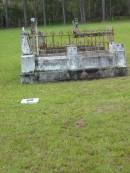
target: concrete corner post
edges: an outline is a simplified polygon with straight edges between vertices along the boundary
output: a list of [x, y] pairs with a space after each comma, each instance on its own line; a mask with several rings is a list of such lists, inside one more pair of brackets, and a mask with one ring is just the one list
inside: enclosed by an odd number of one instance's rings
[[34, 55], [31, 54], [30, 46], [29, 44], [28, 33], [24, 31], [24, 27], [22, 30], [21, 43], [21, 49], [22, 53], [21, 60], [21, 70], [22, 74], [26, 74], [29, 73], [34, 72], [35, 68], [35, 59]]
[[67, 45], [67, 51], [68, 65], [69, 69], [74, 70], [78, 69], [79, 67], [79, 63], [78, 52], [77, 47], [73, 45], [69, 45], [68, 47]]
[[22, 60], [21, 65], [21, 70], [23, 74], [31, 73], [35, 71], [35, 57], [32, 55], [23, 55], [21, 58], [21, 62]]
[[121, 67], [126, 67], [127, 66], [126, 63], [125, 53], [125, 49], [123, 44], [117, 44], [113, 42], [114, 43], [110, 43], [109, 45], [109, 49], [110, 53], [114, 53], [115, 54], [116, 62], [115, 61], [116, 65], [116, 66]]

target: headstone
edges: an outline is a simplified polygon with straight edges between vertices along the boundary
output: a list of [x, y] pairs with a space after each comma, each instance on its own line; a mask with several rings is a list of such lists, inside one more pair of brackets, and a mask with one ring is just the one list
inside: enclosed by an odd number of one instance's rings
[[31, 52], [29, 44], [28, 33], [27, 34], [24, 30], [24, 32], [22, 32], [22, 44], [21, 42], [22, 55], [27, 55], [31, 54]]

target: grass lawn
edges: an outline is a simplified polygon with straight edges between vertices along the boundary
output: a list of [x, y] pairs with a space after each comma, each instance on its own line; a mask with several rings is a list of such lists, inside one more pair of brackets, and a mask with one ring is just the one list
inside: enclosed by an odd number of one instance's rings
[[[20, 29], [11, 29], [9, 30], [0, 30], [0, 173], [130, 173], [130, 77], [88, 81], [53, 83], [44, 84], [26, 85], [20, 84]], [[114, 27], [116, 35], [116, 40], [125, 44], [128, 62], [130, 65], [130, 21], [123, 22], [99, 23], [83, 25], [80, 27], [89, 29], [102, 28], [111, 25]], [[20, 99], [30, 97], [40, 97], [40, 103], [36, 105], [30, 105], [24, 106], [20, 104]], [[56, 30], [57, 32], [61, 30], [67, 31], [71, 28], [71, 24], [67, 26], [51, 26], [44, 29], [48, 31]]]

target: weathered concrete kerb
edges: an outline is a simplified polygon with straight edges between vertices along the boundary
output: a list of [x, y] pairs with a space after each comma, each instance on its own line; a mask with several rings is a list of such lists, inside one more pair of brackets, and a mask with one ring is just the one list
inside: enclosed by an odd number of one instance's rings
[[[35, 47], [35, 51], [32, 51], [28, 37], [28, 33], [23, 30], [22, 35], [22, 45], [21, 68], [21, 82], [24, 83], [39, 83], [59, 81], [72, 80], [86, 80], [102, 78], [110, 77], [123, 76], [127, 75], [127, 67], [125, 54], [125, 50], [123, 44], [117, 44], [114, 42], [110, 42], [109, 45], [108, 49], [97, 49], [87, 50], [87, 46], [83, 51], [79, 49], [79, 46], [74, 44], [70, 44], [65, 47], [63, 52], [45, 53], [40, 54], [38, 51], [39, 45], [38, 47], [39, 42], [37, 36], [37, 34], [35, 38], [33, 47]], [[44, 47], [44, 53], [45, 51], [45, 45]]]

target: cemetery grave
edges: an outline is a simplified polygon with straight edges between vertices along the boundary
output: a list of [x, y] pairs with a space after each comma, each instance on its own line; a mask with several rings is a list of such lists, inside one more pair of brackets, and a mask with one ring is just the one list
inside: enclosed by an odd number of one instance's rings
[[80, 31], [78, 24], [78, 19], [74, 19], [73, 24], [73, 32], [65, 32], [53, 33], [55, 32], [47, 33], [39, 32], [37, 26], [37, 21], [34, 17], [31, 20], [31, 32], [27, 32], [23, 27], [21, 47], [22, 47], [21, 66], [21, 83], [37, 83], [58, 81], [81, 80], [86, 80], [102, 78], [110, 77], [123, 76], [127, 76], [127, 66], [125, 54], [125, 49], [122, 43], [115, 43], [114, 38], [114, 28], [108, 28], [105, 30], [100, 30]]

